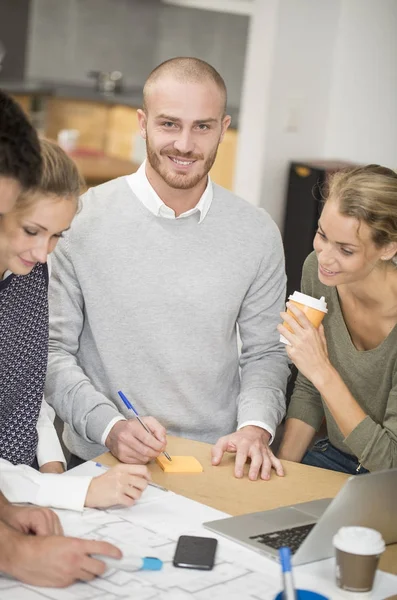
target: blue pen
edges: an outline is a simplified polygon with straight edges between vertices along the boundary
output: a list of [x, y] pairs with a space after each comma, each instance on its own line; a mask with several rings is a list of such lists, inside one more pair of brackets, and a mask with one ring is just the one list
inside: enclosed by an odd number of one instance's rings
[[[133, 411], [136, 417], [139, 422], [150, 435], [153, 435], [149, 428], [146, 425], [141, 419], [136, 410], [127, 398], [123, 393], [122, 391], [118, 391], [118, 393], [120, 397], [124, 403], [127, 408]], [[163, 453], [166, 458], [170, 461], [172, 461], [172, 460], [169, 454], [165, 451]]]
[[292, 575], [291, 560], [291, 552], [289, 547], [281, 547], [279, 550], [279, 556], [281, 564], [282, 570], [284, 590], [283, 593], [283, 600], [296, 600], [296, 594]]

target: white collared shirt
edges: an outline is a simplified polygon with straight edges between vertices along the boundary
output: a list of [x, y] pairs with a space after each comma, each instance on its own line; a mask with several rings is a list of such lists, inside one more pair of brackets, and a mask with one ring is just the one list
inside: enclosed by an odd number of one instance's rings
[[213, 199], [213, 190], [212, 183], [208, 175], [207, 185], [200, 199], [195, 207], [187, 211], [176, 217], [174, 210], [167, 206], [160, 198], [151, 185], [146, 175], [146, 162], [145, 160], [136, 172], [126, 177], [127, 182], [136, 196], [149, 211], [156, 216], [170, 219], [185, 218], [196, 213], [200, 213], [199, 224], [203, 221], [209, 210]]
[[[213, 187], [209, 174], [207, 185], [199, 201], [195, 207], [187, 211], [176, 217], [174, 210], [167, 206], [160, 198], [151, 185], [146, 175], [146, 159], [136, 172], [130, 175], [126, 176], [126, 181], [135, 195], [148, 210], [157, 217], [176, 219], [184, 218], [196, 213], [200, 212], [199, 224], [203, 221], [209, 211], [213, 198]], [[269, 443], [273, 441], [275, 433], [272, 427], [261, 421], [252, 420], [242, 423], [238, 428], [238, 430], [245, 426], [252, 425], [262, 428], [269, 432], [271, 437]], [[111, 420], [105, 429], [102, 435], [101, 440], [102, 445], [105, 445], [106, 438], [115, 424], [119, 421], [126, 420], [124, 416], [120, 415]]]

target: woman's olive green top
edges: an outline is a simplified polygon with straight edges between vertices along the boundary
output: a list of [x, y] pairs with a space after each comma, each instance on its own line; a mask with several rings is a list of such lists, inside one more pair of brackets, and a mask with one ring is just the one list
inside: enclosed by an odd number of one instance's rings
[[314, 251], [305, 261], [302, 278], [302, 292], [318, 298], [324, 296], [328, 305], [328, 313], [323, 321], [330, 361], [342, 378], [351, 393], [368, 416], [346, 437], [344, 437], [319, 393], [309, 380], [299, 372], [286, 418], [295, 418], [307, 423], [318, 430], [325, 416], [330, 442], [340, 450], [356, 456], [361, 464], [370, 471], [397, 467], [397, 325], [379, 346], [371, 350], [360, 351], [355, 348], [344, 320], [336, 287], [325, 286], [318, 280], [318, 264]]

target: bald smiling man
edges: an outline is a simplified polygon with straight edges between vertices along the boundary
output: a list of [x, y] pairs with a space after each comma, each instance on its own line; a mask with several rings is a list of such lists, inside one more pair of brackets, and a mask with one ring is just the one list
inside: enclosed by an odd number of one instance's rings
[[[249, 477], [269, 479], [272, 467], [283, 476], [282, 466], [268, 447], [285, 412], [285, 389], [289, 372], [286, 354], [276, 331], [285, 296], [284, 256], [279, 231], [267, 213], [212, 182], [208, 175], [231, 119], [226, 113], [227, 88], [220, 74], [203, 60], [181, 57], [164, 62], [151, 73], [145, 85], [143, 107], [138, 113], [140, 132], [146, 142], [147, 158], [137, 172], [89, 190], [82, 198], [82, 210], [54, 253], [52, 282], [50, 293], [50, 350], [46, 398], [66, 423], [65, 440], [75, 460], [89, 459], [108, 449], [123, 462], [147, 463], [166, 449], [166, 433], [213, 443], [212, 462], [218, 466], [225, 451], [236, 453], [235, 475], [242, 478], [245, 461], [250, 460]], [[121, 388], [145, 419], [150, 435], [128, 412], [116, 393]], [[237, 325], [242, 339], [242, 351], [238, 352]]]

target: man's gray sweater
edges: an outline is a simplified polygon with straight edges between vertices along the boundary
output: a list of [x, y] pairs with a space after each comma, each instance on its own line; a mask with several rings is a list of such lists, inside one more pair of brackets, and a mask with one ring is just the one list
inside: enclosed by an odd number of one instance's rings
[[[289, 371], [286, 354], [276, 329], [285, 296], [285, 276], [282, 243], [277, 227], [265, 211], [258, 209], [219, 186], [214, 185], [214, 196], [209, 212], [200, 224], [196, 215], [174, 220], [154, 216], [135, 196], [123, 177], [89, 190], [82, 199], [82, 209], [54, 253], [50, 293], [50, 340], [46, 398], [66, 424], [65, 441], [70, 450], [87, 460], [105, 451], [101, 438], [108, 424], [117, 415], [131, 416], [116, 393], [121, 388], [142, 415], [154, 415], [167, 429], [168, 433], [210, 442], [235, 430], [238, 424], [248, 421], [264, 421], [274, 430], [285, 413], [285, 389]], [[236, 329], [237, 322], [243, 348], [239, 359]]]

